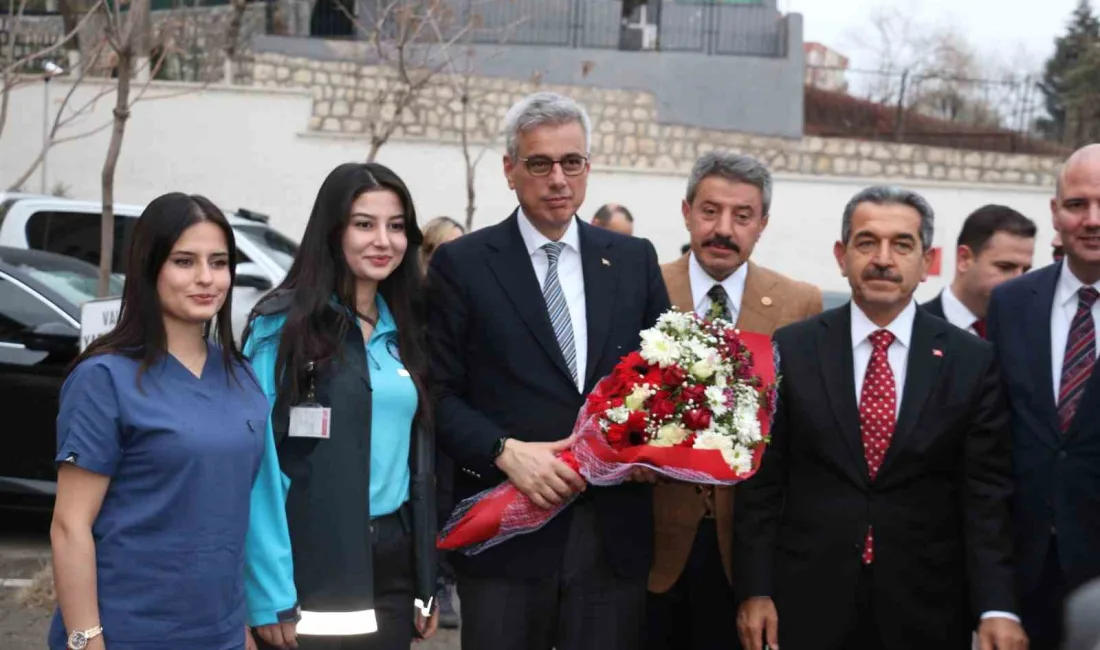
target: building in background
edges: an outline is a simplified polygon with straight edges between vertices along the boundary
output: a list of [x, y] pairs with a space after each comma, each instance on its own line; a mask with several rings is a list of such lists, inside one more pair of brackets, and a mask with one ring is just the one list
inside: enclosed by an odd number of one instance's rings
[[849, 64], [849, 59], [841, 53], [819, 42], [805, 42], [803, 45], [805, 61], [805, 84], [815, 89], [838, 92], [847, 92], [848, 85], [846, 74]]

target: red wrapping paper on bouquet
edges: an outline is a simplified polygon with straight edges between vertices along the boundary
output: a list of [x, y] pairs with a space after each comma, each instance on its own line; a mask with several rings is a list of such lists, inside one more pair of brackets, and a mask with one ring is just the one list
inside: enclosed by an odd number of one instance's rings
[[[704, 321], [691, 314], [674, 314], [660, 319], [658, 326], [643, 333], [643, 350], [624, 357], [611, 374], [600, 381], [586, 401], [574, 426], [575, 443], [558, 457], [594, 486], [622, 484], [636, 467], [645, 467], [671, 479], [699, 484], [732, 485], [751, 477], [759, 466], [768, 438], [776, 400], [778, 356], [769, 336], [737, 331], [727, 323]], [[462, 501], [440, 533], [438, 548], [472, 555], [519, 535], [539, 530], [570, 504], [571, 499], [549, 510], [539, 507], [507, 481]], [[715, 378], [725, 376], [724, 387]]]

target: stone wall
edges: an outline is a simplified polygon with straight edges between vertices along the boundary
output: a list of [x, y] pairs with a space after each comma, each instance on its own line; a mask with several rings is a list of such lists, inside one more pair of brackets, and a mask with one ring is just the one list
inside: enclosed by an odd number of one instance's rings
[[[910, 179], [973, 183], [1042, 186], [1051, 186], [1060, 161], [1055, 158], [939, 148], [903, 144], [814, 137], [787, 139], [661, 123], [652, 93], [578, 86], [557, 86], [499, 78], [471, 77], [467, 136], [473, 143], [496, 144], [500, 121], [508, 107], [524, 95], [539, 89], [565, 93], [585, 105], [593, 120], [592, 163], [603, 167], [687, 173], [699, 155], [720, 148], [750, 154], [763, 160], [773, 172], [828, 176]], [[304, 129], [369, 138], [373, 127], [388, 125], [394, 112], [393, 92], [402, 87], [392, 69], [346, 61], [315, 60], [261, 52], [256, 54], [252, 71], [253, 83], [260, 86], [308, 89], [314, 96], [313, 115]], [[461, 81], [440, 74], [417, 98], [410, 110], [401, 116], [393, 137], [457, 143], [462, 137], [462, 107], [456, 87]]]

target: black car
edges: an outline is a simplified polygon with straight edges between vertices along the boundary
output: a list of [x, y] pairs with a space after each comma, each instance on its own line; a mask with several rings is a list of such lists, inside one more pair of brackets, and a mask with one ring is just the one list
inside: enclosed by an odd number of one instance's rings
[[843, 305], [850, 301], [851, 297], [850, 292], [824, 291], [822, 292], [823, 300], [823, 310], [829, 310]]
[[[80, 352], [80, 313], [82, 303], [96, 298], [97, 268], [77, 259], [41, 251], [0, 247], [0, 421], [0, 436], [4, 450], [0, 455], [0, 507], [50, 508], [56, 491], [55, 446], [59, 392], [70, 365]], [[121, 295], [122, 279], [113, 276], [110, 289], [112, 295]]]

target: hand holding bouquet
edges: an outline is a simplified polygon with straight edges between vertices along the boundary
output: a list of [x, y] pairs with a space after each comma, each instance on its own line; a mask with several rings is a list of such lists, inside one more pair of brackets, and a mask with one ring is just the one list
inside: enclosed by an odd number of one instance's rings
[[[750, 477], [756, 471], [766, 445], [775, 403], [777, 386], [775, 353], [769, 336], [740, 332], [725, 321], [706, 321], [690, 313], [670, 311], [660, 317], [655, 327], [641, 333], [641, 348], [623, 358], [610, 374], [597, 384], [581, 410], [572, 435], [573, 447], [560, 455], [561, 460], [580, 473], [592, 485], [622, 484], [640, 466], [669, 478], [694, 483], [732, 485]], [[517, 535], [538, 530], [569, 504], [564, 503], [549, 509], [538, 507], [507, 481], [461, 502], [440, 535], [439, 547], [474, 554]]]

